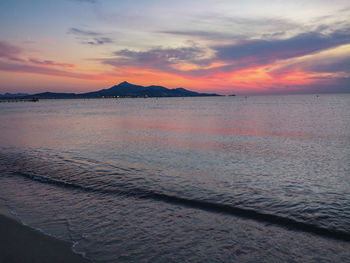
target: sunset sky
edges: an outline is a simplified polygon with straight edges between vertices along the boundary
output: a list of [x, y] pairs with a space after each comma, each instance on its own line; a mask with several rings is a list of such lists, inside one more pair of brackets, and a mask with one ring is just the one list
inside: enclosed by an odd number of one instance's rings
[[44, 91], [61, 92], [86, 92], [107, 88], [123, 81], [143, 85], [161, 85], [171, 88], [181, 87], [201, 92], [214, 92], [222, 94], [267, 94], [343, 92], [350, 92], [350, 0], [295, 0], [291, 1], [273, 0], [269, 1], [253, 0], [242, 1], [180, 0], [175, 1], [143, 0], [0, 0], [0, 93], [11, 92], [39, 93]]

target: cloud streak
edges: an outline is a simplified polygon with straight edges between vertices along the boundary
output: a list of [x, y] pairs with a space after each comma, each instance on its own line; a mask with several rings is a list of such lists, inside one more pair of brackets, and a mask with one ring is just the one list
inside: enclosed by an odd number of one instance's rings
[[114, 40], [111, 38], [106, 36], [102, 33], [94, 31], [81, 29], [73, 27], [66, 32], [69, 34], [75, 35], [78, 40], [81, 42], [79, 43], [86, 44], [92, 46], [97, 46], [107, 44], [114, 43]]
[[84, 41], [81, 43], [86, 44], [93, 46], [107, 44], [115, 42], [113, 40], [113, 39], [106, 37], [100, 37], [98, 38], [94, 38], [87, 41]]
[[78, 73], [66, 70], [67, 69], [71, 69], [76, 66], [71, 63], [63, 63], [52, 60], [45, 59], [43, 60], [35, 58], [25, 58], [25, 50], [17, 46], [4, 41], [0, 41], [0, 71], [10, 72], [40, 74], [45, 75], [65, 77], [81, 79], [98, 79], [99, 77], [94, 75], [82, 73]]
[[18, 56], [21, 52], [22, 54], [22, 49], [18, 47], [8, 43], [4, 41], [0, 41], [0, 58], [1, 58], [14, 61], [21, 61], [21, 60]]
[[232, 61], [240, 60], [246, 58], [251, 58], [252, 63], [259, 65], [282, 59], [286, 59], [306, 55], [350, 42], [350, 34], [338, 33], [334, 33], [330, 35], [325, 35], [318, 33], [312, 32], [310, 33], [303, 33], [288, 39], [270, 40], [254, 40], [248, 41], [238, 44], [222, 46], [216, 46], [212, 48], [217, 51], [216, 55], [218, 59]]
[[171, 66], [181, 63], [201, 64], [203, 65], [208, 63], [207, 59], [205, 59], [206, 51], [196, 46], [190, 46], [192, 47], [170, 48], [156, 48], [145, 51], [136, 51], [125, 49], [114, 52], [114, 55], [117, 57], [102, 60], [102, 63], [110, 65], [117, 67], [126, 67], [124, 66], [132, 67], [145, 68], [143, 67], [164, 71], [175, 72], [176, 70]]
[[102, 34], [98, 32], [87, 30], [80, 29], [78, 28], [73, 27], [68, 30], [68, 34], [72, 34], [82, 36], [88, 36], [90, 37], [101, 36]]
[[158, 33], [170, 35], [190, 37], [194, 38], [192, 37], [208, 40], [213, 40], [217, 41], [222, 40], [231, 40], [231, 41], [236, 39], [239, 40], [243, 39], [247, 36], [243, 35], [239, 35], [231, 33], [220, 32], [216, 31], [196, 30], [165, 30], [163, 31], [159, 31]]
[[286, 74], [291, 71], [300, 71], [322, 73], [330, 73], [334, 76], [350, 76], [350, 44], [342, 45], [341, 46], [326, 50], [313, 54], [284, 61], [280, 63], [273, 67], [270, 73], [276, 76]]
[[29, 62], [34, 64], [48, 66], [57, 66], [65, 68], [72, 68], [76, 66], [73, 64], [66, 63], [62, 63], [56, 62], [52, 60], [40, 60], [32, 58], [31, 58], [27, 60], [29, 61]]
[[53, 68], [37, 66], [33, 65], [20, 64], [8, 62], [0, 61], [0, 71], [14, 72], [21, 73], [27, 73], [40, 74], [53, 76], [66, 77], [81, 79], [85, 79], [89, 80], [98, 79], [98, 77], [93, 75], [81, 73], [76, 73]]

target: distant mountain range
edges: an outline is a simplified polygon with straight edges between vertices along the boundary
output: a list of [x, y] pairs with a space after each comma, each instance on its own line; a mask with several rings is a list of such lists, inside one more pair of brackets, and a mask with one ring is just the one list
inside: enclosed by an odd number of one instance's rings
[[0, 94], [0, 98], [15, 98], [27, 96], [30, 94], [24, 93], [16, 93], [14, 94], [10, 93], [6, 93], [4, 94]]
[[170, 89], [160, 86], [153, 86], [155, 85], [144, 87], [145, 86], [135, 85], [125, 81], [108, 89], [104, 89], [97, 91], [85, 93], [75, 94], [77, 93], [57, 93], [47, 92], [30, 95], [26, 94], [20, 95], [19, 93], [16, 97], [32, 98], [33, 97], [41, 99], [53, 99], [76, 98], [87, 98], [120, 97], [189, 97], [212, 96], [221, 96], [221, 95], [209, 93], [200, 93], [188, 90], [181, 88]]

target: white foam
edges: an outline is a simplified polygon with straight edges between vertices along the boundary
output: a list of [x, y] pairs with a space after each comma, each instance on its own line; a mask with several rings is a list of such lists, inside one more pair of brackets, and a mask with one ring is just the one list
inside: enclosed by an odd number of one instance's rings
[[72, 250], [75, 254], [77, 254], [81, 255], [85, 258], [87, 258], [86, 256], [86, 252], [82, 251], [80, 251], [76, 250], [76, 246], [80, 244], [79, 243], [78, 241], [73, 241]]
[[86, 256], [86, 252], [77, 250], [76, 247], [80, 243], [77, 241], [69, 241], [63, 240], [49, 233], [44, 231], [40, 228], [31, 226], [21, 219], [21, 218], [18, 214], [15, 209], [12, 209], [6, 204], [4, 199], [0, 198], [0, 213], [17, 221], [23, 225], [30, 228], [35, 230], [47, 236], [49, 236], [55, 239], [67, 242], [71, 242], [72, 243], [71, 250], [73, 253], [80, 255], [85, 258], [90, 259]]

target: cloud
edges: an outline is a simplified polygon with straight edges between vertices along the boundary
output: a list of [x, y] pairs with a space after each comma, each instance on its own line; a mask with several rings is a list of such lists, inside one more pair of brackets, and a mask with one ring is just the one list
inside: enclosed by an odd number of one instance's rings
[[193, 17], [191, 22], [194, 25], [189, 29], [176, 30], [170, 29], [158, 31], [158, 33], [194, 38], [198, 38], [204, 40], [208, 40], [215, 43], [219, 43], [223, 40], [227, 41], [228, 40], [234, 41], [248, 39], [253, 37], [258, 38], [276, 38], [287, 35], [292, 31], [295, 33], [302, 31], [303, 25], [295, 23], [289, 20], [274, 18], [256, 18], [236, 17], [222, 16], [222, 14], [212, 13], [194, 17]]
[[230, 33], [221, 32], [215, 31], [195, 30], [182, 30], [184, 31], [178, 30], [166, 30], [164, 31], [159, 31], [158, 33], [173, 35], [176, 35], [194, 37], [209, 40], [236, 40], [234, 39], [240, 40], [245, 38], [247, 36], [241, 35], [237, 35]]
[[345, 72], [350, 74], [350, 57], [346, 57], [348, 58], [344, 58], [337, 61], [328, 61], [324, 63], [318, 64], [310, 64], [303, 67], [303, 69], [315, 72]]
[[78, 28], [73, 27], [68, 30], [69, 35], [70, 34], [72, 34], [82, 36], [93, 36], [91, 37], [97, 36], [101, 36], [102, 34], [98, 32], [87, 30], [80, 29]]
[[277, 65], [272, 67], [271, 68], [270, 74], [277, 76], [287, 74], [292, 71], [299, 71], [319, 73], [328, 73], [332, 75], [337, 75], [338, 77], [345, 76], [350, 76], [350, 44], [346, 44], [340, 46], [297, 58], [286, 60], [281, 63], [277, 63]]
[[340, 58], [338, 57], [333, 58], [333, 57], [324, 58], [324, 60], [320, 59], [312, 59], [304, 61], [296, 62], [276, 70], [271, 73], [275, 74], [284, 74], [284, 73], [295, 69], [300, 70], [311, 72], [317, 72], [321, 73], [325, 72], [332, 73], [339, 73], [350, 74], [350, 56], [345, 56]]
[[207, 60], [205, 58], [205, 50], [195, 46], [190, 47], [172, 48], [156, 48], [145, 51], [135, 51], [127, 49], [121, 50], [114, 52], [115, 58], [106, 59], [102, 60], [102, 63], [111, 65], [117, 67], [124, 67], [122, 66], [145, 68], [150, 68], [158, 70], [175, 72], [176, 70], [170, 66], [180, 63], [207, 64]]
[[193, 20], [198, 23], [203, 24], [214, 24], [220, 26], [227, 26], [233, 28], [237, 26], [250, 27], [255, 26], [259, 28], [259, 29], [264, 28], [278, 28], [279, 30], [283, 30], [294, 29], [300, 27], [301, 25], [291, 20], [283, 18], [261, 17], [254, 17], [230, 16], [226, 16], [221, 13], [213, 12], [208, 12], [208, 13], [194, 17]]
[[40, 74], [65, 77], [84, 79], [95, 79], [98, 77], [93, 75], [73, 72], [65, 70], [59, 69], [56, 67], [63, 68], [72, 68], [76, 66], [71, 63], [63, 63], [52, 60], [45, 59], [43, 60], [35, 58], [25, 58], [26, 53], [23, 49], [17, 46], [4, 41], [0, 41], [0, 71], [15, 72], [27, 73]]
[[313, 33], [303, 33], [288, 39], [276, 40], [254, 40], [241, 43], [236, 45], [220, 46], [213, 47], [217, 52], [217, 58], [221, 60], [237, 60], [249, 57], [254, 58], [253, 60], [260, 64], [270, 62], [274, 60], [291, 58], [308, 54], [350, 42], [350, 34], [342, 34], [334, 33], [331, 35], [325, 35], [311, 32]]
[[154, 61], [158, 61], [171, 63], [175, 61], [191, 60], [192, 61], [197, 59], [203, 51], [195, 47], [183, 47], [181, 48], [172, 48], [165, 49], [159, 48], [153, 49], [146, 51], [133, 51], [126, 49], [119, 51], [114, 52], [115, 55], [129, 59], [134, 62], [149, 63], [153, 63]]
[[340, 30], [327, 35], [315, 32], [303, 33], [287, 39], [263, 40], [248, 40], [237, 44], [216, 46], [212, 47], [216, 52], [214, 60], [223, 61], [227, 64], [220, 69], [224, 71], [231, 71], [249, 67], [255, 67], [269, 64], [281, 61], [313, 54], [345, 44], [350, 43], [350, 33], [345, 30]]
[[115, 42], [112, 38], [108, 37], [107, 37], [102, 33], [94, 31], [89, 30], [85, 30], [73, 27], [69, 29], [67, 33], [75, 35], [79, 41], [83, 44], [87, 44], [93, 46], [107, 44]]
[[21, 64], [2, 61], [0, 61], [0, 71], [16, 72], [25, 73], [30, 73], [47, 75], [54, 76], [67, 77], [81, 79], [97, 79], [98, 77], [93, 75], [80, 73], [76, 73], [48, 67], [38, 66], [25, 64]]
[[[143, 51], [137, 51], [128, 49], [120, 50], [113, 53], [115, 57], [102, 59], [102, 63], [118, 67], [132, 67], [157, 70], [174, 73], [180, 73], [195, 76], [201, 76], [217, 72], [231, 72], [246, 68], [251, 68], [271, 64], [276, 62], [318, 53], [345, 44], [350, 43], [350, 32], [346, 28], [327, 34], [322, 34], [318, 32], [313, 32], [303, 33], [284, 39], [270, 39], [244, 40], [234, 44], [216, 45], [212, 46], [208, 49], [196, 46], [173, 48], [155, 48]], [[346, 61], [341, 62], [337, 58], [338, 64], [333, 63], [333, 72], [341, 68], [345, 68], [350, 64]], [[313, 66], [315, 71], [322, 71], [331, 66], [324, 63], [319, 63], [318, 70], [315, 64], [310, 63], [310, 67]], [[176, 31], [168, 33], [180, 34], [192, 32], [190, 31]], [[202, 35], [212, 34], [212, 32], [198, 31], [197, 34]], [[275, 36], [281, 36], [280, 31]]]
[[22, 49], [14, 45], [8, 43], [4, 41], [0, 41], [0, 58], [2, 58], [15, 61], [21, 61], [21, 60], [18, 56], [18, 54], [22, 53]]
[[99, 38], [94, 38], [88, 41], [84, 42], [82, 42], [82, 43], [90, 45], [102, 45], [108, 43], [112, 43], [114, 42], [113, 39], [106, 37], [101, 37]]
[[48, 66], [53, 66], [66, 67], [70, 67], [71, 68], [76, 66], [73, 64], [65, 63], [61, 63], [50, 60], [40, 60], [32, 58], [31, 58], [27, 60], [34, 64]]

